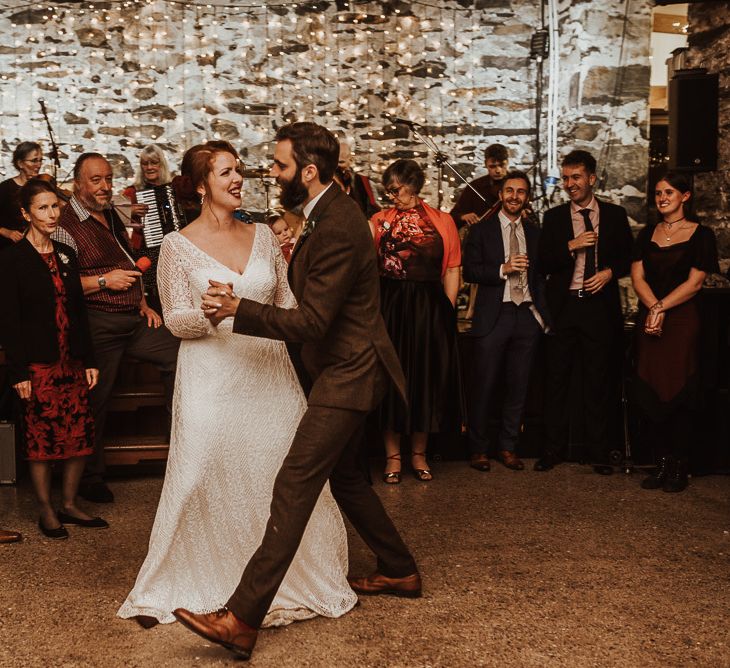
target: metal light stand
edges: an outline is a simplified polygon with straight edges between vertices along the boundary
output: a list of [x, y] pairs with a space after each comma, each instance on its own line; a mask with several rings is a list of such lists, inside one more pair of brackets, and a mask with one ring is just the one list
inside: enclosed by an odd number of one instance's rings
[[435, 161], [438, 168], [439, 191], [438, 205], [440, 209], [442, 196], [441, 187], [442, 187], [441, 180], [444, 166], [448, 167], [463, 183], [466, 187], [472, 190], [482, 201], [486, 203], [486, 199], [451, 165], [446, 155], [439, 148], [432, 137], [424, 134], [418, 129], [423, 127], [416, 122], [393, 118], [389, 121], [394, 125], [399, 124], [406, 125], [411, 131], [416, 139], [420, 141], [429, 151], [435, 155]]
[[59, 151], [55, 140], [51, 124], [47, 112], [44, 100], [40, 99], [39, 102], [41, 109], [41, 111], [45, 121], [51, 146], [51, 150], [49, 152], [49, 156], [53, 162], [53, 176], [56, 181], [60, 167]]

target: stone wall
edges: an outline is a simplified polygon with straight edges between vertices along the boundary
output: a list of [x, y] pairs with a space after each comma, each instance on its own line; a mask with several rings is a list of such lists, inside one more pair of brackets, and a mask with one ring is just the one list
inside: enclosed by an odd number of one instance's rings
[[730, 269], [730, 56], [730, 22], [730, 2], [702, 2], [689, 5], [689, 28], [688, 43], [690, 47], [688, 62], [690, 67], [706, 67], [710, 72], [719, 73], [719, 90], [718, 171], [697, 174], [695, 178], [696, 208], [703, 222], [713, 226], [718, 240], [718, 246], [723, 271]]
[[[421, 122], [467, 177], [482, 174], [482, 148], [498, 141], [510, 146], [515, 167], [529, 168], [533, 163], [536, 64], [529, 58], [530, 36], [541, 25], [539, 3], [534, 0], [455, 0], [420, 2], [288, 2], [208, 4], [128, 1], [124, 2], [55, 3], [54, 8], [17, 2], [18, 9], [0, 9], [0, 81], [2, 160], [0, 171], [11, 175], [10, 152], [19, 139], [43, 139], [46, 135], [37, 100], [45, 99], [62, 153], [62, 176], [68, 173], [81, 150], [100, 150], [111, 157], [120, 187], [131, 178], [139, 149], [153, 141], [163, 146], [176, 167], [186, 147], [216, 136], [232, 141], [248, 166], [268, 165], [274, 128], [286, 121], [312, 119], [344, 134], [353, 144], [358, 168], [375, 179], [393, 158], [415, 156], [428, 166], [427, 197], [436, 203], [436, 170], [432, 159], [403, 126], [391, 126], [382, 116], [384, 111]], [[559, 106], [559, 153], [578, 147], [591, 149], [606, 167], [603, 189], [611, 199], [624, 203], [636, 219], [643, 216], [648, 155], [648, 124], [650, 0], [630, 0], [626, 18], [623, 3], [559, 0], [560, 48]], [[245, 188], [250, 209], [262, 208], [259, 183], [249, 182]], [[448, 175], [443, 183], [448, 207], [455, 184]]]

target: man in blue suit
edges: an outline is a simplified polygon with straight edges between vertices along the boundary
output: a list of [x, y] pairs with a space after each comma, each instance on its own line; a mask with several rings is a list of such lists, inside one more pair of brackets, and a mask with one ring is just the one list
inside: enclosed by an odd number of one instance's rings
[[540, 229], [523, 215], [529, 201], [531, 186], [528, 176], [524, 172], [513, 170], [506, 175], [499, 193], [502, 204], [497, 213], [472, 227], [465, 245], [463, 257], [463, 273], [465, 281], [479, 285], [470, 335], [474, 338], [473, 377], [469, 399], [469, 426], [470, 466], [481, 471], [489, 471], [487, 424], [487, 412], [503, 369], [506, 377], [501, 425], [498, 441], [498, 456], [504, 465], [515, 470], [524, 470], [524, 464], [517, 456], [516, 449], [532, 363], [540, 338], [549, 323], [544, 294], [544, 281], [536, 265]]

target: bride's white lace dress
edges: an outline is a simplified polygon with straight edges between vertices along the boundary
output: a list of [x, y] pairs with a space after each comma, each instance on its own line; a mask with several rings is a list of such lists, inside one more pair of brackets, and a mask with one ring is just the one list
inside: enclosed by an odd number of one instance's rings
[[[132, 590], [117, 614], [123, 618], [144, 614], [165, 622], [175, 621], [171, 612], [179, 606], [195, 612], [210, 612], [221, 608], [231, 596], [250, 557], [259, 545], [266, 526], [274, 480], [307, 405], [283, 342], [234, 334], [231, 318], [213, 328], [200, 310], [201, 294], [208, 288], [208, 278], [231, 283], [239, 296], [287, 308], [297, 307], [286, 278], [287, 266], [272, 231], [257, 223], [250, 258], [242, 275], [216, 261], [179, 233], [167, 234], [162, 245], [158, 270], [158, 280], [165, 321], [171, 332], [183, 339], [179, 352], [173, 407], [172, 434], [164, 484], [149, 543], [149, 551]], [[339, 509], [326, 484], [310, 520], [296, 556], [264, 622], [265, 627], [320, 615], [337, 618], [353, 607], [357, 599], [346, 580], [348, 563], [345, 527]]]

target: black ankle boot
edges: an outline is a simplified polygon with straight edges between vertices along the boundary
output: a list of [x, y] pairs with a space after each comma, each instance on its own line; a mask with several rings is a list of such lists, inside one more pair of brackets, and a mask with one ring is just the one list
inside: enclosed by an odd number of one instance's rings
[[674, 465], [667, 475], [662, 488], [664, 492], [682, 492], [688, 485], [688, 464], [686, 459], [677, 459], [674, 463]]
[[649, 490], [659, 489], [663, 487], [669, 473], [673, 468], [673, 462], [670, 457], [664, 456], [659, 459], [656, 471], [650, 476], [644, 479], [641, 483], [641, 488]]

